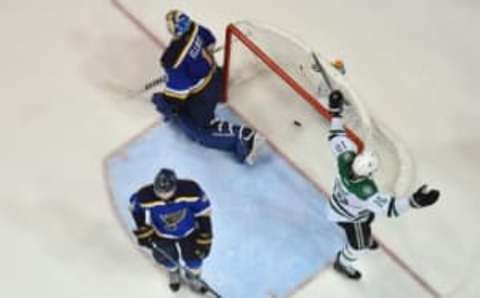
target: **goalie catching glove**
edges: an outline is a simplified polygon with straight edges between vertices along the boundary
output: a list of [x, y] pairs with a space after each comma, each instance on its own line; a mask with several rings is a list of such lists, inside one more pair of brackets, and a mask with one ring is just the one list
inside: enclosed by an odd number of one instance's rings
[[420, 208], [432, 205], [433, 204], [437, 201], [440, 195], [439, 191], [435, 189], [428, 189], [427, 184], [423, 184], [412, 196], [409, 202], [411, 207], [416, 208]]
[[152, 248], [152, 244], [155, 234], [154, 230], [152, 226], [147, 225], [145, 226], [141, 226], [137, 229], [132, 231], [137, 239], [137, 243], [141, 246], [147, 247], [148, 248]]

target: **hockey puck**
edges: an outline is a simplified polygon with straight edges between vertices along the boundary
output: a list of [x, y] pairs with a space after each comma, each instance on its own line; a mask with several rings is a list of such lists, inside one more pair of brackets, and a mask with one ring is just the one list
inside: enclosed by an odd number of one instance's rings
[[293, 123], [295, 126], [300, 127], [302, 126], [301, 122], [297, 121], [299, 120], [294, 120]]

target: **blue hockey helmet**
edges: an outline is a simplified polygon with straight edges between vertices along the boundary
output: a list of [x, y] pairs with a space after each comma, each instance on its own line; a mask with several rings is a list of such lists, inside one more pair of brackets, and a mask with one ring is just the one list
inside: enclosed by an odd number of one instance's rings
[[188, 15], [178, 10], [170, 10], [166, 15], [167, 28], [170, 33], [171, 34], [175, 37], [178, 37], [182, 35], [188, 31], [192, 23], [192, 21]]
[[170, 169], [162, 168], [156, 176], [154, 180], [153, 187], [154, 192], [159, 198], [163, 199], [167, 199], [171, 197], [176, 189], [177, 179], [176, 175], [174, 171]]

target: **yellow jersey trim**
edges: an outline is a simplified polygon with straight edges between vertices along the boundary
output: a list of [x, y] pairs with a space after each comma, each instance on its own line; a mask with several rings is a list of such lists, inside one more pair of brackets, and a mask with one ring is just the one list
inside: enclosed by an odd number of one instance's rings
[[199, 200], [200, 198], [197, 196], [193, 196], [195, 197], [179, 197], [175, 198], [174, 202], [178, 203], [179, 202], [195, 202]]
[[204, 79], [203, 77], [203, 82], [191, 90], [191, 94], [195, 94], [200, 92], [206, 87], [213, 77], [214, 72], [215, 74], [216, 68], [217, 67], [212, 67], [212, 68], [209, 73]]
[[155, 200], [155, 201], [143, 203], [140, 203], [140, 206], [144, 208], [150, 208], [158, 206], [162, 206], [166, 205], [166, 202], [161, 201], [159, 200]]
[[205, 245], [213, 243], [212, 242], [212, 240], [210, 239], [199, 239], [195, 242], [199, 243], [197, 244], [201, 244]]
[[184, 48], [182, 50], [181, 54], [177, 59], [173, 67], [174, 69], [176, 68], [182, 63], [191, 47], [193, 43], [197, 36], [198, 30], [198, 25], [196, 24], [194, 24], [194, 28], [193, 32]]
[[176, 98], [174, 99], [182, 100], [182, 101], [187, 99], [189, 95], [189, 92], [184, 93], [180, 93], [166, 89], [163, 93], [168, 96], [171, 97]]
[[[140, 206], [144, 208], [150, 208], [159, 206], [163, 206], [169, 203], [170, 202], [166, 202], [159, 200], [154, 200], [156, 201], [146, 202], [140, 203]], [[198, 196], [195, 196], [191, 197], [178, 197], [174, 199], [172, 203], [178, 203], [185, 202], [189, 203], [198, 201], [200, 199]]]

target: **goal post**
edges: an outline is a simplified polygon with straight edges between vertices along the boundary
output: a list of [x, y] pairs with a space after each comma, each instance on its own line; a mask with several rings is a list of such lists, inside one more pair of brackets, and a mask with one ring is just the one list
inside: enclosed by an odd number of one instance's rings
[[[284, 70], [270, 57], [240, 30], [237, 26], [230, 24], [227, 28], [225, 48], [224, 65], [225, 76], [224, 81], [227, 82], [229, 77], [230, 56], [232, 44], [231, 42], [233, 37], [237, 38], [243, 45], [251, 50], [260, 59], [287, 84], [302, 98], [308, 102], [316, 111], [326, 119], [330, 120], [331, 116], [329, 114], [328, 109], [324, 106], [311, 94], [303, 88]], [[362, 140], [353, 132], [347, 127], [347, 132], [357, 145], [360, 151], [362, 151], [364, 147]], [[227, 100], [228, 96], [228, 84], [224, 84], [225, 87], [224, 92], [224, 99]]]
[[[328, 103], [329, 85], [342, 91], [350, 104], [345, 110], [344, 115], [347, 132], [361, 151], [366, 147], [377, 152], [381, 162], [381, 167], [376, 179], [384, 190], [402, 194], [410, 190], [414, 178], [413, 161], [401, 143], [371, 118], [364, 105], [346, 79], [319, 53], [311, 49], [299, 39], [270, 26], [248, 21], [241, 21], [228, 26], [226, 30], [224, 60], [224, 98], [230, 107], [265, 136], [270, 143], [296, 167], [324, 189], [329, 189], [335, 175], [335, 166], [327, 141], [330, 118], [328, 111]], [[326, 83], [321, 75], [312, 69], [313, 62], [312, 53], [316, 53], [330, 81]], [[291, 125], [296, 122], [302, 125]]]

